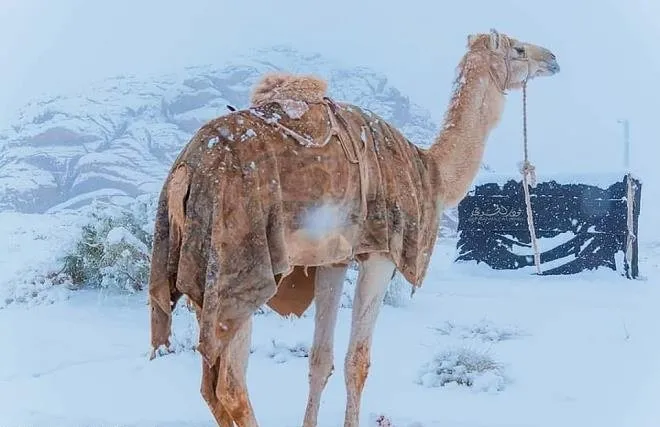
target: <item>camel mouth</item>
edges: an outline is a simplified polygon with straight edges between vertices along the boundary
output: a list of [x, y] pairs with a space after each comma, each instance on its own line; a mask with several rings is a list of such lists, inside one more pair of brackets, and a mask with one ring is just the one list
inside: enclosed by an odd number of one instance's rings
[[539, 67], [538, 71], [536, 73], [536, 77], [541, 76], [551, 76], [556, 74], [560, 72], [560, 67], [557, 61], [553, 57], [553, 59], [543, 62], [543, 66]]
[[557, 61], [553, 59], [554, 60], [552, 60], [548, 62], [546, 67], [550, 73], [555, 74], [559, 73], [560, 71], [560, 67]]

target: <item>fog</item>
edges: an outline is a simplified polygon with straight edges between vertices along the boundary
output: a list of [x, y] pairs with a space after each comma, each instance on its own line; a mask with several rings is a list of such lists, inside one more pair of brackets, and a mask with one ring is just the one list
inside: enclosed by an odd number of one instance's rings
[[[467, 34], [487, 31], [492, 27], [517, 38], [547, 47], [556, 53], [563, 71], [554, 77], [535, 80], [529, 87], [529, 116], [530, 156], [540, 172], [578, 172], [619, 169], [623, 166], [621, 117], [631, 120], [632, 166], [645, 181], [657, 181], [654, 162], [659, 153], [655, 128], [660, 87], [657, 78], [660, 68], [660, 51], [653, 42], [660, 39], [660, 30], [652, 18], [660, 16], [660, 5], [652, 0], [584, 1], [498, 1], [437, 2], [413, 0], [397, 2], [338, 0], [322, 3], [298, 0], [272, 1], [165, 0], [116, 1], [62, 0], [0, 0], [0, 124], [9, 124], [18, 107], [34, 97], [80, 90], [93, 81], [117, 74], [141, 74], [173, 71], [185, 66], [210, 63], [220, 65], [237, 53], [276, 44], [287, 44], [303, 50], [318, 52], [347, 65], [365, 65], [387, 74], [393, 84], [429, 110], [438, 121], [442, 118], [458, 61], [465, 50]], [[521, 155], [521, 94], [511, 93], [502, 122], [489, 141], [485, 160], [498, 171], [515, 173]]]

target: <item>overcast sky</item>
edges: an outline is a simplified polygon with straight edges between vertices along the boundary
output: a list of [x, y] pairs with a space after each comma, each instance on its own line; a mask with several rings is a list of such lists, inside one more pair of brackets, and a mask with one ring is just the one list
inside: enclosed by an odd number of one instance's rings
[[[445, 110], [456, 65], [464, 52], [467, 34], [487, 31], [492, 27], [520, 39], [548, 47], [556, 53], [563, 71], [559, 75], [534, 81], [529, 90], [529, 122], [531, 155], [540, 172], [604, 170], [622, 167], [621, 128], [617, 118], [630, 118], [634, 165], [643, 175], [656, 171], [655, 164], [660, 153], [656, 124], [660, 121], [660, 81], [659, 27], [660, 3], [656, 0], [552, 0], [406, 1], [336, 0], [320, 2], [305, 0], [185, 0], [0, 0], [0, 123], [6, 123], [19, 105], [44, 92], [55, 94], [81, 89], [91, 82], [115, 74], [169, 71], [188, 65], [208, 63], [222, 64], [232, 53], [275, 44], [290, 44], [300, 49], [318, 51], [348, 65], [366, 65], [386, 74], [397, 87], [428, 109], [438, 121]], [[501, 172], [514, 172], [521, 155], [520, 129], [521, 125], [520, 93], [510, 94], [503, 122], [490, 139], [485, 159]]]

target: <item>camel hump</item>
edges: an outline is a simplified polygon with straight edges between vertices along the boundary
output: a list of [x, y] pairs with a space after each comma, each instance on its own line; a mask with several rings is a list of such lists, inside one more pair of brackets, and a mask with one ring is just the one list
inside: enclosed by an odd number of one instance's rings
[[254, 88], [251, 97], [251, 102], [253, 106], [259, 106], [270, 102], [285, 101], [295, 101], [309, 103], [316, 103], [321, 102], [326, 95], [327, 87], [327, 82], [321, 78], [311, 75], [300, 75], [278, 72], [264, 75]]

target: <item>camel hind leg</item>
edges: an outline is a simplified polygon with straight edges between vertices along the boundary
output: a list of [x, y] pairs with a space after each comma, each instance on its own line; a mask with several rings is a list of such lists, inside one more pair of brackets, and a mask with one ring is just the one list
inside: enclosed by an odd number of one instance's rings
[[352, 319], [350, 339], [345, 361], [345, 379], [347, 394], [347, 398], [344, 427], [358, 427], [362, 392], [367, 378], [370, 365], [370, 358], [372, 338], [376, 322], [384, 297], [387, 287], [393, 276], [396, 267], [389, 258], [383, 255], [372, 254], [360, 263], [360, 271], [353, 301]]
[[[201, 393], [217, 423], [221, 427], [234, 427], [233, 421], [230, 415], [224, 408], [220, 402], [215, 392], [216, 385], [218, 381], [218, 373], [220, 365], [217, 362], [214, 366], [210, 366], [202, 359], [202, 376]], [[189, 298], [188, 303], [189, 307], [193, 309], [199, 326], [201, 323], [201, 308], [194, 304]]]
[[221, 353], [215, 365], [209, 368], [203, 360], [204, 367], [201, 392], [217, 422], [220, 427], [258, 427], [256, 419], [248, 394], [246, 378], [251, 338], [252, 324], [252, 316], [242, 321], [242, 322]]
[[234, 423], [230, 414], [225, 410], [217, 396], [215, 390], [218, 379], [219, 363], [211, 367], [204, 361], [202, 363], [202, 380], [201, 393], [209, 408], [219, 427], [234, 427]]

